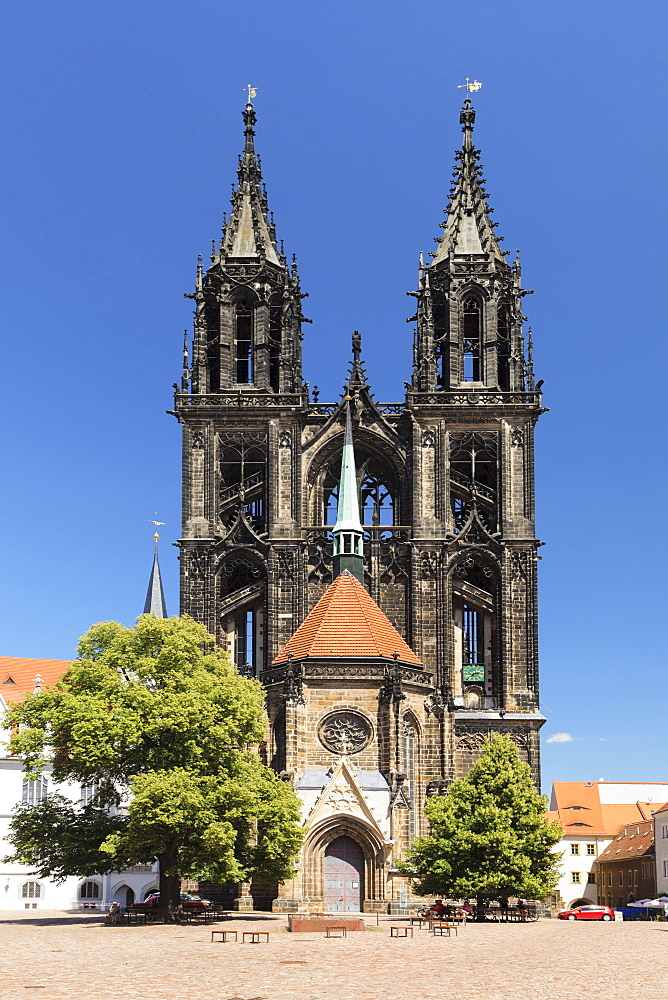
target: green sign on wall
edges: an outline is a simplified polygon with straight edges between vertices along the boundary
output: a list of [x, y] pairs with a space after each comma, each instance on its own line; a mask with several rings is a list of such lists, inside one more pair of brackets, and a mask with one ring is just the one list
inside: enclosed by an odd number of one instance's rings
[[468, 683], [477, 682], [484, 682], [485, 678], [485, 668], [484, 664], [463, 664], [463, 680]]

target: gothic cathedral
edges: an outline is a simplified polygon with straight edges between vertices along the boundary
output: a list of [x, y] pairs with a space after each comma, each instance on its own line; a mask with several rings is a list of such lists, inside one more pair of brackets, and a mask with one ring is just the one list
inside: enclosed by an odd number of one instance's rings
[[507, 733], [539, 780], [539, 706], [538, 695], [533, 433], [541, 408], [540, 383], [534, 384], [530, 338], [524, 343], [520, 260], [509, 263], [490, 216], [479, 153], [473, 142], [475, 111], [467, 98], [460, 116], [464, 140], [456, 158], [443, 232], [430, 262], [420, 262], [412, 375], [402, 403], [376, 402], [362, 362], [360, 336], [355, 332], [346, 389], [338, 402], [322, 403], [311, 393], [302, 373], [302, 298], [296, 266], [288, 263], [277, 238], [254, 144], [256, 117], [252, 103], [244, 108], [245, 142], [229, 219], [208, 268], [198, 266], [192, 351], [184, 349], [184, 370], [173, 408], [183, 430], [183, 536], [180, 543], [181, 611], [204, 623], [244, 672], [264, 683], [270, 724], [263, 752], [267, 762], [295, 787], [303, 802], [305, 841], [296, 879], [282, 886], [243, 886], [234, 905], [244, 908], [392, 911], [407, 894], [395, 865], [415, 835], [426, 832], [422, 808], [426, 796], [445, 793], [451, 781], [466, 774], [491, 732]]

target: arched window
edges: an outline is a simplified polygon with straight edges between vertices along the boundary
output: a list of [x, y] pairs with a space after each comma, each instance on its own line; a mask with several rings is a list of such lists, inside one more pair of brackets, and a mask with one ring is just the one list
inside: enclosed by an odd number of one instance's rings
[[482, 381], [481, 347], [482, 331], [482, 313], [480, 300], [474, 296], [470, 296], [463, 302], [463, 349], [462, 353], [463, 363], [462, 380], [466, 382], [475, 382]]
[[[484, 645], [483, 612], [464, 601], [462, 611], [462, 656], [464, 679], [470, 681], [484, 681]], [[480, 671], [483, 676], [476, 676]]]
[[403, 746], [403, 764], [406, 776], [406, 784], [409, 797], [409, 834], [411, 842], [417, 834], [416, 825], [416, 805], [418, 770], [418, 728], [416, 719], [408, 712], [403, 719], [403, 732], [402, 736]]
[[362, 521], [365, 526], [377, 526], [386, 525], [391, 526], [395, 523], [394, 512], [394, 498], [388, 482], [387, 472], [380, 460], [371, 457], [361, 465], [361, 495]]
[[80, 887], [80, 899], [94, 899], [96, 900], [100, 898], [100, 887], [97, 882], [90, 880], [82, 883]]
[[498, 518], [497, 501], [497, 445], [496, 434], [474, 434], [453, 435], [450, 456], [450, 494], [456, 532], [461, 530], [469, 516], [472, 502], [475, 498], [478, 515], [490, 532], [496, 530]]
[[285, 711], [283, 708], [276, 718], [273, 727], [273, 755], [271, 763], [272, 768], [280, 774], [286, 767], [286, 718]]
[[468, 708], [496, 707], [491, 699], [500, 697], [500, 683], [498, 663], [497, 608], [498, 572], [488, 561], [475, 553], [470, 553], [457, 563], [452, 574], [452, 619], [454, 627], [453, 645], [455, 656], [457, 697], [463, 698], [461, 704]]
[[21, 898], [26, 899], [40, 899], [42, 894], [40, 883], [36, 881], [26, 881], [21, 887]]
[[498, 370], [498, 383], [500, 388], [507, 391], [511, 389], [510, 378], [510, 349], [511, 319], [509, 300], [505, 298], [499, 302], [497, 309], [497, 348]]
[[282, 332], [282, 305], [280, 301], [271, 301], [269, 309], [269, 377], [270, 387], [277, 393], [280, 388], [280, 367]]
[[438, 369], [437, 378], [439, 388], [446, 388], [450, 385], [449, 356], [449, 304], [445, 295], [439, 291], [433, 291], [432, 296], [432, 304], [434, 336]]
[[32, 807], [40, 804], [48, 793], [48, 780], [44, 775], [34, 780], [24, 779], [22, 791], [22, 805]]
[[243, 509], [256, 531], [264, 530], [264, 511], [266, 456], [264, 449], [242, 439], [235, 445], [222, 448], [220, 458], [220, 476], [219, 517], [228, 527], [236, 517], [239, 506], [240, 493], [243, 492]]
[[321, 523], [328, 526], [332, 526], [336, 523], [338, 508], [338, 496], [339, 480], [334, 476], [333, 471], [330, 466], [326, 472], [323, 481], [323, 519]]
[[239, 670], [256, 676], [263, 667], [264, 603], [264, 589], [265, 581], [263, 569], [253, 560], [239, 556], [234, 556], [224, 563], [220, 572], [219, 592], [222, 610], [221, 623], [229, 650]]
[[235, 303], [234, 312], [234, 343], [236, 370], [236, 383], [241, 384], [248, 384], [254, 381], [253, 363], [254, 310], [250, 303], [243, 301]]
[[[374, 454], [370, 454], [361, 447], [355, 446], [361, 520], [365, 527], [393, 526], [396, 522], [395, 499], [397, 489], [387, 464]], [[319, 505], [322, 519], [320, 523], [327, 526], [334, 526], [337, 516], [338, 492], [341, 464], [341, 454], [339, 451], [328, 463], [319, 476], [321, 501]]]

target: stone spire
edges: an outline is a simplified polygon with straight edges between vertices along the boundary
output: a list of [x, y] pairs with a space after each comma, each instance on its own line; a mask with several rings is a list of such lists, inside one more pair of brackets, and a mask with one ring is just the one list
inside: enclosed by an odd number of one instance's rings
[[168, 618], [158, 558], [158, 542], [159, 536], [157, 532], [153, 535], [155, 543], [153, 564], [150, 577], [144, 609], [144, 614], [153, 614], [159, 618]]
[[360, 517], [358, 491], [350, 409], [350, 397], [346, 397], [345, 433], [338, 495], [337, 518], [333, 531], [333, 576], [337, 577], [347, 569], [361, 584], [364, 584], [363, 557], [363, 530]]
[[277, 244], [275, 229], [268, 210], [266, 190], [262, 182], [260, 159], [255, 152], [254, 142], [256, 115], [253, 106], [249, 101], [242, 113], [245, 125], [245, 143], [243, 153], [239, 160], [237, 189], [233, 188], [231, 216], [224, 229], [220, 252], [225, 258], [256, 261], [262, 258], [277, 266], [282, 266], [281, 255]]
[[479, 161], [481, 152], [474, 147], [472, 135], [476, 114], [469, 97], [464, 103], [460, 116], [464, 137], [462, 150], [457, 152], [449, 203], [446, 208], [447, 219], [443, 226], [444, 231], [432, 264], [437, 264], [453, 255], [486, 254], [492, 253], [499, 261], [506, 261], [494, 232], [494, 225], [489, 218], [491, 210], [487, 203], [487, 193], [484, 188], [483, 168]]

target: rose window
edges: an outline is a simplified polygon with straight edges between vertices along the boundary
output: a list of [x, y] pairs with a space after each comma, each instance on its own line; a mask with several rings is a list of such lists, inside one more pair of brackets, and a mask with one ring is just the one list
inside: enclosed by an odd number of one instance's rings
[[361, 715], [355, 712], [337, 712], [326, 717], [320, 725], [319, 734], [320, 741], [325, 748], [333, 753], [344, 755], [357, 753], [366, 748], [372, 737], [372, 731], [370, 723]]

